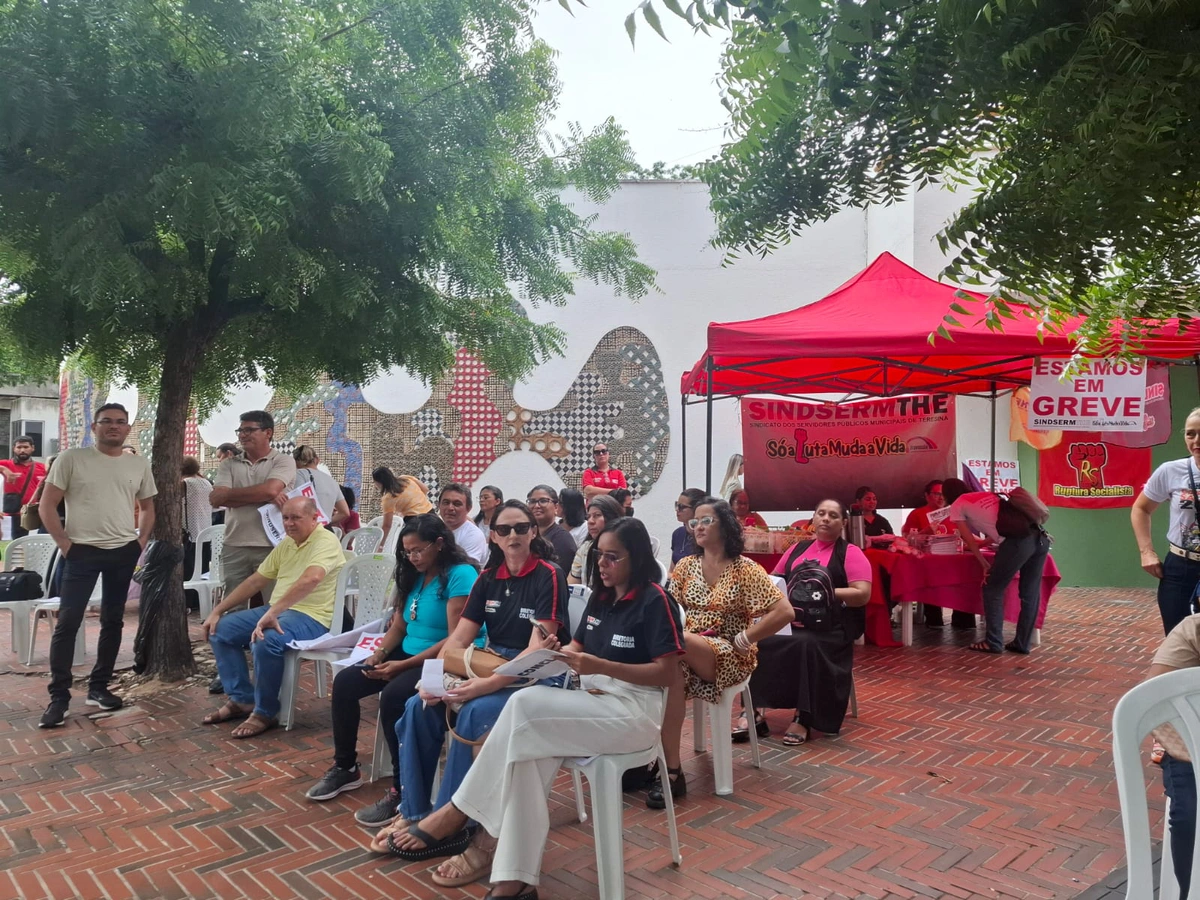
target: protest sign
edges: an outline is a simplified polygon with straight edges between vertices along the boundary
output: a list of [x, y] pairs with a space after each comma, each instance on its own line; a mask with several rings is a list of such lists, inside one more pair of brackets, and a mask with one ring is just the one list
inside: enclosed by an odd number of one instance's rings
[[1059, 446], [1039, 452], [1039, 474], [1038, 497], [1049, 506], [1090, 509], [1129, 508], [1149, 477], [1151, 469], [1151, 452], [1149, 448], [1132, 449], [1106, 442], [1100, 433], [1068, 432]]
[[973, 458], [964, 460], [964, 464], [979, 482], [985, 491], [993, 491], [1007, 494], [1020, 485], [1019, 470], [1019, 463], [1015, 460], [995, 460], [996, 484], [994, 488], [991, 483], [991, 465], [988, 459]]
[[[268, 503], [258, 508], [266, 535], [273, 545], [278, 545], [286, 536], [283, 521], [281, 508], [274, 503]], [[288, 499], [304, 496], [312, 499], [317, 508], [318, 524], [322, 527], [329, 524], [329, 520], [322, 509], [313, 484], [309, 482], [286, 493]]]
[[1030, 430], [1112, 431], [1143, 432], [1144, 420], [1147, 365], [1145, 359], [1080, 359], [1072, 370], [1070, 358], [1041, 357], [1034, 360], [1031, 379], [1028, 415]]
[[956, 440], [954, 406], [949, 394], [918, 394], [837, 404], [771, 399], [744, 398], [741, 403], [745, 484], [755, 510], [811, 510], [821, 500], [832, 497], [850, 500], [859, 486], [868, 485], [875, 490], [881, 508], [915, 507], [924, 504], [923, 487], [929, 480], [945, 478], [956, 471]]

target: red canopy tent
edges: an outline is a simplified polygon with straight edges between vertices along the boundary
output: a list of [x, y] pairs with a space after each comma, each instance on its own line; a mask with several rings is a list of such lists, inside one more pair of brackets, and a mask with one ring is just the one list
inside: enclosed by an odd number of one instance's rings
[[[1022, 315], [1003, 320], [1004, 331], [989, 330], [972, 308], [987, 296], [933, 280], [885, 252], [873, 263], [821, 300], [796, 309], [756, 319], [729, 323], [709, 323], [706, 354], [681, 379], [684, 408], [683, 440], [686, 470], [686, 408], [689, 396], [704, 396], [708, 405], [707, 478], [711, 487], [711, 404], [715, 398], [757, 394], [848, 393], [878, 396], [932, 392], [996, 396], [996, 390], [1028, 385], [1034, 356], [1070, 356], [1076, 348], [1071, 336], [1080, 320], [1073, 320], [1057, 331], [1042, 329], [1034, 318]], [[1140, 352], [1152, 360], [1192, 364], [1200, 350], [1200, 322], [1193, 321], [1181, 330], [1178, 320], [1168, 320], [1143, 337]], [[928, 339], [941, 326], [953, 302], [963, 305], [973, 314], [959, 317], [962, 327], [946, 326], [953, 339]]]

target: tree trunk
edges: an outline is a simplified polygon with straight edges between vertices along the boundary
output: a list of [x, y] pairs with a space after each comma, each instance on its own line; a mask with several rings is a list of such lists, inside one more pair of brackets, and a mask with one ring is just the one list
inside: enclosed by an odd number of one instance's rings
[[[186, 422], [191, 408], [191, 395], [194, 378], [211, 337], [208, 330], [193, 319], [173, 327], [164, 344], [164, 364], [160, 382], [152, 455], [152, 470], [158, 491], [155, 504], [157, 516], [152, 538], [180, 547], [182, 543], [182, 503], [183, 489], [181, 470]], [[146, 674], [167, 681], [180, 681], [196, 671], [188, 632], [181, 563], [170, 583], [161, 614], [146, 621], [147, 634], [138, 633], [146, 642]]]

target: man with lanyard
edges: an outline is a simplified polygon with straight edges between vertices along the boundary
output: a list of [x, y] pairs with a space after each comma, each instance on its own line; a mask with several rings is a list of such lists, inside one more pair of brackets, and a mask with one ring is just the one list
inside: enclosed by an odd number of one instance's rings
[[4, 484], [3, 513], [12, 519], [12, 539], [27, 535], [28, 531], [21, 527], [20, 514], [22, 507], [29, 503], [46, 473], [44, 464], [33, 461], [34, 447], [33, 439], [25, 435], [20, 435], [13, 442], [13, 460], [0, 460], [0, 468], [3, 468]]
[[[292, 457], [272, 448], [274, 420], [270, 413], [259, 409], [242, 413], [236, 433], [242, 445], [243, 455], [226, 457], [220, 464], [209, 499], [212, 508], [226, 507], [225, 529], [221, 561], [222, 580], [225, 593], [229, 595], [244, 581], [256, 572], [274, 548], [262, 522], [259, 507], [272, 502], [283, 492], [292, 488], [296, 479], [296, 465]], [[266, 581], [261, 588], [262, 601], [269, 603], [274, 584]], [[219, 676], [209, 684], [210, 693], [223, 693]]]
[[[121, 644], [125, 605], [134, 568], [156, 522], [153, 498], [157, 492], [147, 458], [121, 452], [130, 428], [128, 413], [122, 405], [110, 403], [98, 408], [92, 428], [96, 444], [61, 452], [47, 478], [39, 505], [40, 521], [56, 543], [63, 560], [59, 616], [50, 644], [50, 701], [38, 727], [49, 728], [62, 725], [69, 706], [76, 637], [98, 577], [103, 580], [97, 659], [89, 678], [86, 704], [107, 711], [121, 708], [123, 702], [107, 688]], [[59, 503], [65, 499], [68, 512], [65, 527], [58, 513]], [[135, 504], [140, 511], [140, 533], [134, 523]]]
[[594, 446], [593, 451], [594, 465], [583, 472], [582, 479], [582, 489], [587, 502], [597, 495], [610, 493], [614, 490], [627, 488], [626, 478], [621, 470], [611, 467], [609, 463], [610, 456], [607, 444], [603, 442], [599, 442]]

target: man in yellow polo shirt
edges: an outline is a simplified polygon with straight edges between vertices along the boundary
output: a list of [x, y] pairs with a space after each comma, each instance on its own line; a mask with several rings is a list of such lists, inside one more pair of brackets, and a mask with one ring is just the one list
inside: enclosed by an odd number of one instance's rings
[[[234, 738], [250, 738], [275, 726], [280, 708], [279, 693], [283, 675], [285, 650], [290, 641], [316, 638], [328, 632], [333, 616], [337, 576], [345, 560], [337, 536], [318, 525], [318, 509], [310, 498], [299, 497], [288, 500], [281, 511], [287, 537], [275, 547], [255, 572], [235, 588], [203, 622], [204, 635], [211, 641], [219, 677], [229, 699], [220, 709], [203, 718], [204, 725], [246, 719], [231, 732]], [[270, 605], [266, 608], [242, 609], [224, 616], [224, 612], [240, 607], [273, 582]], [[255, 680], [250, 679], [245, 653], [248, 646], [254, 656]]]

